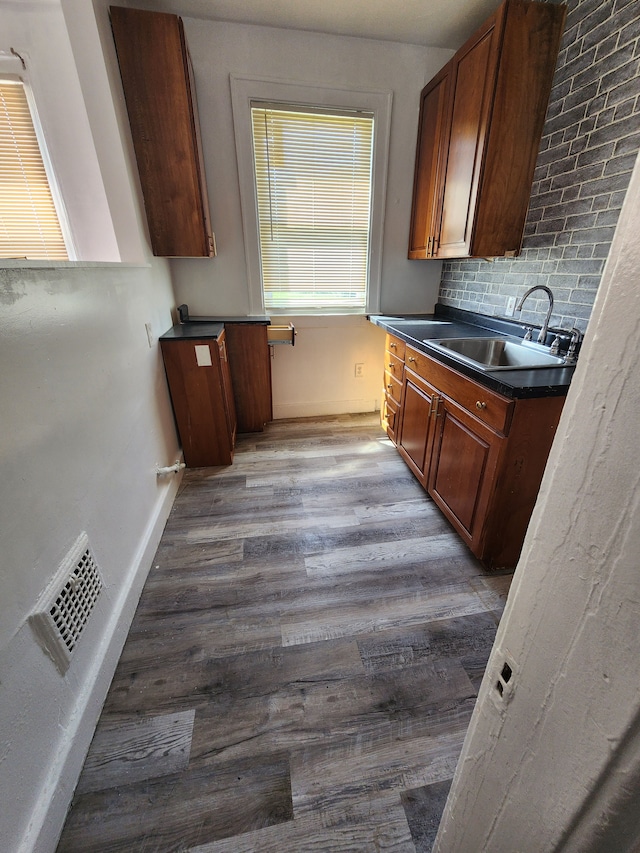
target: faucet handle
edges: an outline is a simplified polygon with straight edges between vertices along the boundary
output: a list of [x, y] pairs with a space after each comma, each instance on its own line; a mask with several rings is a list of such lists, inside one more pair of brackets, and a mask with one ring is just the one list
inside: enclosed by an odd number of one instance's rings
[[529, 326], [524, 326], [521, 328], [525, 329], [525, 334], [523, 338], [524, 341], [530, 341], [532, 340], [533, 328]]
[[565, 360], [569, 364], [574, 364], [577, 360], [576, 349], [582, 338], [582, 332], [574, 326], [570, 331], [571, 339], [570, 337], [570, 342]]

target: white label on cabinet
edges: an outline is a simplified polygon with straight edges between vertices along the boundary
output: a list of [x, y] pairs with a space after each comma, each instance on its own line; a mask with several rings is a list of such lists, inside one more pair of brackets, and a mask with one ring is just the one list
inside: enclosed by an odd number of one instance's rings
[[212, 366], [211, 352], [208, 345], [195, 345], [195, 350], [197, 365], [200, 366]]

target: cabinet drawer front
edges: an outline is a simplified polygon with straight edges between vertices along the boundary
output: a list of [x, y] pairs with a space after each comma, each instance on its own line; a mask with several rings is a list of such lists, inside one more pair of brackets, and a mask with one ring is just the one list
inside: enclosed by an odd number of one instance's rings
[[499, 432], [506, 435], [510, 426], [515, 402], [491, 390], [445, 365], [408, 346], [405, 355], [407, 369], [413, 371], [433, 385], [442, 393], [466, 409], [479, 420]]
[[391, 398], [399, 405], [401, 400], [402, 384], [397, 378], [386, 370], [384, 375], [385, 387], [385, 392], [386, 396]]
[[402, 340], [392, 335], [387, 333], [386, 338], [386, 349], [388, 354], [393, 356], [398, 359], [403, 360], [405, 355], [405, 342]]
[[387, 433], [392, 442], [397, 445], [397, 435], [399, 424], [399, 408], [395, 401], [388, 397], [384, 397], [381, 414], [381, 421], [382, 427]]
[[396, 378], [400, 382], [402, 383], [404, 371], [404, 362], [393, 355], [385, 352], [385, 372]]

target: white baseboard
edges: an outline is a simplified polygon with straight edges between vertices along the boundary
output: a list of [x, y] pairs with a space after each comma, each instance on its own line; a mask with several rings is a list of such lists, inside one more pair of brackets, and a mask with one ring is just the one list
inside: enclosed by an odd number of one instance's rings
[[28, 828], [16, 853], [54, 853], [99, 717], [128, 633], [136, 608], [182, 477], [182, 472], [173, 478], [159, 498], [142, 537], [128, 576], [128, 582], [123, 586], [113, 607], [91, 669], [87, 675], [72, 718], [65, 731], [65, 741], [60, 747], [58, 760], [51, 767], [36, 810], [30, 817]]

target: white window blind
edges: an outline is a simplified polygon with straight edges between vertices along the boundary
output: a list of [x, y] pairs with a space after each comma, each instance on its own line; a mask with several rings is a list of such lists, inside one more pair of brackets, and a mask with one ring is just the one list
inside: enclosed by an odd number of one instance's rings
[[46, 172], [23, 82], [16, 80], [0, 80], [0, 258], [13, 258], [67, 260], [68, 255]]
[[363, 309], [366, 305], [369, 247], [374, 119], [370, 113], [331, 114], [311, 109], [253, 103], [252, 120], [262, 279], [266, 309], [291, 311]]

